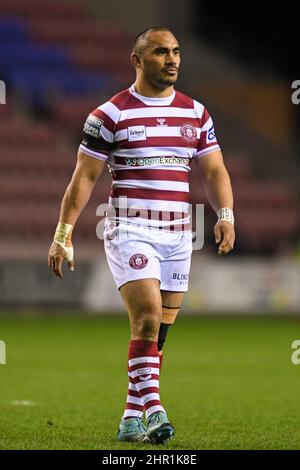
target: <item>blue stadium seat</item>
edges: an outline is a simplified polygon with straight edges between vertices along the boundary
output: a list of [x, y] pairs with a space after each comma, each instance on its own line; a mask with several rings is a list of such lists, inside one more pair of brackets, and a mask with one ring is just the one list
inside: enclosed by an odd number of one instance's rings
[[26, 41], [28, 37], [27, 32], [27, 27], [24, 21], [20, 20], [3, 17], [0, 17], [0, 45], [7, 43], [18, 42], [20, 43]]

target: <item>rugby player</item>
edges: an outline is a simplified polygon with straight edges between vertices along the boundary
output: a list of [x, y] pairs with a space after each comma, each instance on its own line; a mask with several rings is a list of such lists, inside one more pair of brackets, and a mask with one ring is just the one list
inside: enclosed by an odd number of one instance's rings
[[118, 439], [128, 441], [149, 441], [158, 445], [173, 437], [174, 431], [160, 398], [159, 383], [163, 347], [169, 326], [174, 323], [187, 289], [192, 250], [192, 235], [188, 210], [189, 196], [189, 174], [193, 158], [201, 170], [204, 186], [210, 203], [218, 216], [214, 231], [219, 254], [225, 254], [233, 249], [235, 239], [232, 190], [230, 180], [214, 130], [213, 121], [206, 108], [199, 102], [174, 89], [180, 66], [180, 48], [177, 40], [171, 31], [162, 27], [151, 27], [139, 34], [135, 39], [130, 61], [136, 69], [136, 80], [134, 84], [95, 109], [87, 118], [82, 141], [79, 148], [76, 167], [62, 202], [59, 221], [48, 256], [49, 267], [62, 279], [62, 262], [67, 259], [70, 270], [74, 270], [73, 249], [71, 237], [74, 226], [105, 166], [108, 165], [113, 179], [104, 231], [104, 242], [108, 265], [128, 311], [131, 330], [128, 360], [129, 383], [126, 407], [119, 426]]

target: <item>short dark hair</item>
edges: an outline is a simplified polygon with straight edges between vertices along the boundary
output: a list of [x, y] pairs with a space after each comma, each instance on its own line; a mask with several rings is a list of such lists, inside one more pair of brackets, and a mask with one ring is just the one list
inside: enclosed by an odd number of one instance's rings
[[169, 28], [161, 26], [151, 26], [138, 34], [134, 39], [133, 44], [133, 51], [137, 51], [139, 42], [143, 40], [150, 32], [161, 31], [167, 31], [173, 34], [170, 30]]

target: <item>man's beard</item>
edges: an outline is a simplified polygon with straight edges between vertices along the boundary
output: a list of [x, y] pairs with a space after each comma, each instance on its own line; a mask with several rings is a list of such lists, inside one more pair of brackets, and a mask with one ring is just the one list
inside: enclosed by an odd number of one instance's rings
[[160, 76], [156, 76], [153, 72], [152, 74], [151, 71], [146, 75], [148, 79], [156, 88], [161, 89], [168, 88], [166, 87], [172, 86], [177, 82], [178, 76], [178, 72], [177, 75], [174, 77], [169, 77], [171, 78]]
[[159, 77], [152, 78], [151, 82], [158, 88], [162, 88], [161, 89], [171, 86], [172, 86], [177, 82], [178, 76], [177, 74], [176, 77], [169, 78]]
[[167, 79], [161, 78], [157, 80], [158, 84], [169, 86], [170, 86], [174, 85], [177, 81], [177, 77], [179, 76], [177, 76], [172, 79]]

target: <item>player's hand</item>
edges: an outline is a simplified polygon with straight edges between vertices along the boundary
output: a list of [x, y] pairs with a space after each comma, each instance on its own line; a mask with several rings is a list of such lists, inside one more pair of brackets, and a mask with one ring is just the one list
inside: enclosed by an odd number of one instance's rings
[[[54, 241], [50, 247], [48, 255], [48, 265], [51, 270], [55, 273], [57, 277], [63, 279], [62, 266], [63, 261], [68, 258], [67, 253], [67, 252], [64, 248]], [[68, 261], [68, 267], [70, 271], [74, 271], [74, 259], [72, 259]]]
[[225, 254], [231, 251], [234, 247], [235, 235], [234, 225], [227, 221], [222, 221], [217, 222], [214, 228], [215, 242], [219, 245], [218, 250], [218, 254], [221, 255]]

